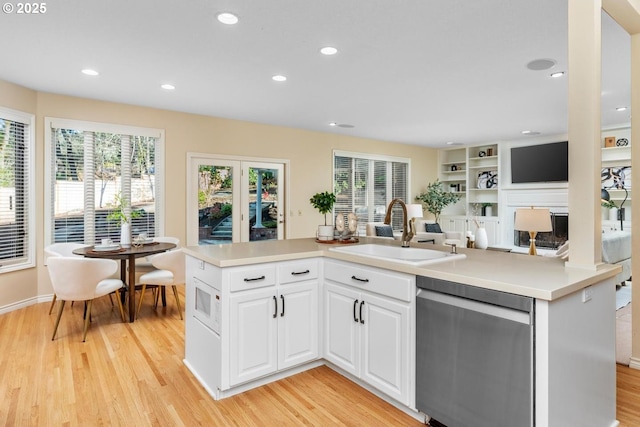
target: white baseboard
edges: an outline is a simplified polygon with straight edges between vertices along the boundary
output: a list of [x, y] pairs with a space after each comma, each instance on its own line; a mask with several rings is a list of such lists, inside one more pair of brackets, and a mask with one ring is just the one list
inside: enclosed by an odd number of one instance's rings
[[629, 366], [631, 368], [640, 370], [640, 359], [638, 358], [631, 357], [630, 359]]
[[52, 301], [53, 297], [53, 293], [49, 295], [46, 295], [34, 297], [21, 301], [10, 304], [0, 307], [0, 315], [7, 313], [36, 304], [44, 302]]

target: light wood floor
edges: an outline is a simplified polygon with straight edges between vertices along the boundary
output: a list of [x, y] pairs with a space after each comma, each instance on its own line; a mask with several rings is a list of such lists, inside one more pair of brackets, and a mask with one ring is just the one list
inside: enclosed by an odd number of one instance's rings
[[38, 304], [0, 316], [0, 426], [303, 426], [418, 426], [422, 424], [326, 367], [321, 367], [221, 401], [214, 401], [184, 366], [184, 322], [179, 319], [172, 294], [168, 296], [168, 307], [154, 311], [151, 306], [151, 292], [147, 292], [139, 319], [133, 324], [121, 322], [117, 308], [112, 308], [107, 297], [94, 301], [94, 314], [86, 342], [82, 344], [82, 304], [66, 305], [56, 340], [51, 341], [56, 312], [48, 315], [49, 303]]
[[[48, 315], [49, 303], [38, 304], [0, 316], [0, 426], [303, 426], [418, 426], [423, 425], [326, 367], [321, 367], [221, 401], [216, 402], [206, 393], [182, 363], [184, 352], [184, 323], [179, 319], [173, 299], [169, 295], [168, 308], [151, 309], [151, 295], [149, 291], [138, 321], [132, 324], [121, 322], [116, 308], [112, 308], [107, 297], [94, 303], [94, 315], [86, 343], [82, 343], [82, 304], [66, 305], [56, 341], [50, 341], [56, 314]], [[640, 426], [640, 371], [618, 365], [618, 419], [623, 427]]]

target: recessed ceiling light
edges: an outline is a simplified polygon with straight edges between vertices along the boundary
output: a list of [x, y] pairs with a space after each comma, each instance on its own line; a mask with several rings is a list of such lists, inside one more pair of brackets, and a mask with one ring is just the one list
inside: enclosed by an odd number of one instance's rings
[[334, 47], [328, 46], [320, 49], [320, 52], [325, 55], [333, 55], [337, 53], [339, 51]]
[[95, 70], [91, 69], [84, 69], [80, 71], [83, 73], [83, 74], [91, 76], [96, 76], [100, 74]]
[[339, 124], [335, 122], [331, 122], [330, 124], [329, 122], [329, 126], [334, 127], [338, 125]]
[[541, 133], [539, 132], [528, 130], [523, 130], [521, 133], [524, 135], [538, 135]]
[[218, 21], [224, 24], [228, 25], [232, 25], [237, 24], [239, 20], [237, 16], [231, 13], [225, 12], [221, 13], [220, 12], [217, 16]]
[[536, 71], [545, 70], [549, 69], [556, 65], [556, 61], [551, 59], [538, 59], [530, 62], [526, 65], [528, 69]]
[[555, 72], [551, 74], [550, 73], [550, 77], [555, 78], [561, 77], [566, 73], [563, 71], [559, 71], [561, 72]]
[[618, 107], [617, 106], [616, 111], [620, 112], [622, 111], [626, 111], [627, 109], [627, 107]]
[[169, 90], [175, 90], [175, 86], [170, 84], [162, 84], [161, 87], [162, 89]]
[[275, 75], [271, 77], [273, 80], [279, 82], [283, 82], [287, 80], [287, 77], [283, 75]]

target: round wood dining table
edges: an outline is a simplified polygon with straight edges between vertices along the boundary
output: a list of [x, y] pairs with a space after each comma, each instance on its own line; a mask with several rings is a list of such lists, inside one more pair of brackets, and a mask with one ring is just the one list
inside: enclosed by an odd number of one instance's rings
[[[129, 313], [129, 321], [134, 323], [135, 317], [135, 259], [167, 251], [176, 247], [174, 243], [158, 242], [154, 242], [137, 247], [133, 246], [126, 248], [121, 248], [111, 251], [96, 251], [93, 246], [89, 246], [73, 250], [74, 254], [92, 258], [104, 258], [117, 260], [121, 260], [121, 279], [128, 289], [129, 299], [128, 309]], [[127, 267], [128, 260], [128, 281], [126, 275]]]

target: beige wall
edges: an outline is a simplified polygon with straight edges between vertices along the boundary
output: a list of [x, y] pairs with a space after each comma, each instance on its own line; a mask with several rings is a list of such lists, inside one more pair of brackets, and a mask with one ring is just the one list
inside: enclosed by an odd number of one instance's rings
[[[274, 126], [92, 100], [32, 91], [0, 80], [0, 105], [36, 115], [36, 141], [37, 247], [38, 271], [29, 271], [0, 275], [0, 308], [39, 295], [47, 295], [51, 293], [45, 268], [42, 264], [43, 244], [44, 175], [43, 128], [45, 117], [53, 117], [164, 129], [166, 144], [166, 198], [167, 202], [165, 233], [186, 241], [185, 195], [186, 189], [186, 153], [191, 152], [286, 159], [290, 161], [290, 196], [289, 207], [296, 215], [289, 218], [289, 238], [312, 237], [318, 225], [323, 221], [322, 216], [307, 202], [313, 193], [332, 189], [332, 153], [334, 149], [357, 152], [383, 154], [411, 158], [411, 196], [424, 191], [427, 183], [437, 178], [437, 150], [415, 146]], [[298, 209], [303, 215], [297, 215]]]

